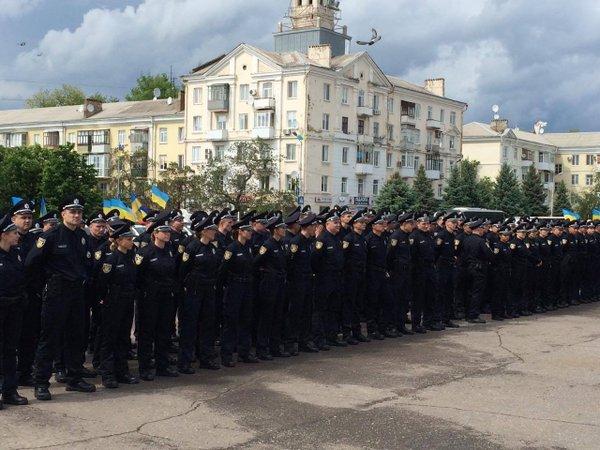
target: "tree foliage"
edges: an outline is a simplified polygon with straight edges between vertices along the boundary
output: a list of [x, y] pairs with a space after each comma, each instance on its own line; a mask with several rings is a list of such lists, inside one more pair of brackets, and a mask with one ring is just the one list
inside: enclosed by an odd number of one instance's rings
[[562, 216], [562, 209], [572, 209], [572, 206], [570, 196], [566, 186], [565, 182], [561, 180], [556, 185], [554, 193], [553, 209], [552, 214], [554, 216]]
[[110, 198], [120, 198], [128, 202], [132, 194], [141, 200], [142, 204], [148, 204], [150, 197], [150, 185], [147, 178], [150, 172], [155, 166], [154, 161], [148, 159], [146, 150], [132, 152], [126, 149], [116, 148], [112, 150], [108, 172], [108, 183], [106, 196]]
[[526, 215], [533, 216], [542, 216], [548, 214], [548, 209], [544, 203], [546, 196], [541, 175], [533, 166], [530, 166], [521, 185], [522, 189], [522, 195], [521, 212]]
[[421, 211], [432, 211], [436, 209], [438, 205], [438, 202], [435, 198], [433, 189], [431, 185], [431, 181], [427, 178], [425, 170], [423, 165], [421, 165], [418, 170], [416, 176], [413, 186], [413, 190], [415, 195], [415, 201], [413, 207], [414, 210]]
[[477, 173], [479, 162], [466, 159], [456, 164], [451, 170], [450, 177], [448, 184], [444, 192], [444, 206], [448, 208], [466, 206], [481, 207], [484, 202], [481, 195], [481, 188], [489, 188], [489, 186], [480, 187], [480, 183], [477, 179]]
[[142, 75], [138, 77], [136, 84], [124, 98], [128, 101], [132, 101], [151, 100], [155, 97], [153, 92], [155, 88], [160, 89], [160, 94], [158, 98], [178, 97], [179, 88], [175, 83], [171, 81], [166, 73], [161, 74], [153, 75]]
[[494, 208], [501, 210], [510, 215], [518, 215], [522, 214], [521, 207], [522, 199], [522, 195], [519, 183], [516, 176], [515, 172], [508, 164], [504, 163], [496, 179], [494, 189]]
[[575, 202], [576, 212], [580, 214], [583, 219], [588, 219], [592, 218], [592, 210], [600, 208], [600, 173], [596, 173], [594, 176], [592, 186], [581, 193], [576, 195]]
[[383, 186], [376, 200], [375, 207], [378, 209], [383, 209], [394, 212], [407, 211], [411, 209], [415, 203], [416, 198], [413, 189], [402, 179], [398, 173], [394, 173], [386, 182]]
[[167, 192], [170, 197], [169, 202], [171, 206], [175, 208], [194, 207], [195, 189], [199, 182], [200, 176], [196, 175], [192, 169], [188, 166], [180, 167], [176, 162], [171, 162], [165, 171], [161, 173], [161, 177], [157, 184], [162, 191]]
[[52, 90], [44, 89], [32, 95], [26, 102], [27, 108], [37, 108], [63, 106], [76, 105], [82, 105], [87, 97], [93, 99], [103, 102], [115, 102], [119, 100], [115, 97], [107, 96], [99, 92], [86, 96], [85, 92], [74, 85], [64, 84], [60, 87]]

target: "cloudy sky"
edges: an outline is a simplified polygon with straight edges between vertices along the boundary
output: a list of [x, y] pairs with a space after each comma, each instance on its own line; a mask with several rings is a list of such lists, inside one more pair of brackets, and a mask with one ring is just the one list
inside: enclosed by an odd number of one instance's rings
[[[600, 130], [600, 2], [593, 0], [434, 0], [341, 0], [342, 20], [355, 40], [368, 38], [371, 26], [377, 28], [384, 40], [368, 50], [384, 71], [419, 84], [427, 77], [446, 77], [447, 95], [469, 103], [466, 120], [489, 121], [491, 105], [500, 104], [501, 115], [522, 129], [529, 129], [538, 118], [549, 122], [548, 131]], [[141, 73], [169, 72], [171, 65], [175, 75], [185, 74], [193, 67], [244, 42], [272, 49], [272, 33], [290, 3], [286, 0], [0, 0], [0, 109], [20, 108], [27, 97], [39, 89], [56, 87], [63, 83], [79, 85], [88, 93], [99, 91], [122, 98]]]

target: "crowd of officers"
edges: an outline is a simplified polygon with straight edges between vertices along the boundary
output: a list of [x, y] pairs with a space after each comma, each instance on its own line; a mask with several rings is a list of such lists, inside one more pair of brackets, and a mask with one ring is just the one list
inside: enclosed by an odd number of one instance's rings
[[[253, 363], [383, 339], [459, 327], [455, 319], [484, 324], [480, 314], [486, 312], [499, 321], [598, 300], [600, 293], [600, 222], [509, 220], [499, 223], [441, 213], [391, 213], [335, 207], [316, 214], [306, 207], [287, 214], [251, 212], [240, 218], [236, 211], [194, 212], [191, 217], [191, 235], [185, 233], [182, 211], [150, 211], [145, 218], [146, 230], [138, 235], [127, 220], [99, 211], [83, 219], [84, 202], [76, 196], [68, 196], [57, 210], [33, 222], [33, 203], [21, 200], [0, 221], [0, 343], [3, 404], [22, 405], [29, 401], [17, 393], [17, 386], [34, 386], [37, 400], [50, 400], [49, 381], [52, 375], [70, 391], [93, 392], [97, 388], [86, 380], [100, 375], [105, 388], [191, 373], [198, 367], [211, 370], [235, 366], [236, 362]], [[137, 356], [139, 377], [131, 373], [129, 361]], [[92, 369], [84, 367], [87, 352], [93, 354]]]

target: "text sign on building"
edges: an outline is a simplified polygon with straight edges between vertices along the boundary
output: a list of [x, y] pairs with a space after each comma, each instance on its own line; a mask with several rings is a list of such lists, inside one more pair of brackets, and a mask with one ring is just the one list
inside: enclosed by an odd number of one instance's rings
[[355, 196], [357, 197], [353, 197], [353, 204], [357, 206], [369, 206], [370, 204], [370, 197], [364, 196]]

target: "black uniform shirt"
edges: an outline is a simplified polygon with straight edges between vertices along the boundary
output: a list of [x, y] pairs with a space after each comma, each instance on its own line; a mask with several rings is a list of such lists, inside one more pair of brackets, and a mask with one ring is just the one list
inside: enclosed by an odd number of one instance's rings
[[447, 266], [454, 264], [455, 246], [455, 235], [451, 233], [446, 229], [438, 231], [436, 238], [436, 252], [437, 260], [438, 264]]
[[119, 250], [115, 250], [114, 252], [110, 252], [104, 259], [100, 272], [98, 276], [101, 297], [109, 296], [109, 297], [121, 294], [132, 293], [136, 286], [137, 269], [134, 262], [135, 258], [135, 251], [133, 250], [124, 253]]
[[341, 241], [334, 235], [325, 230], [315, 241], [313, 250], [311, 254], [311, 262], [313, 269], [316, 274], [337, 276], [341, 274], [344, 266], [344, 255]]
[[281, 276], [285, 276], [286, 270], [286, 255], [283, 242], [275, 239], [271, 237], [263, 243], [254, 259], [254, 263], [260, 272], [275, 274]]
[[407, 269], [411, 262], [410, 243], [410, 238], [409, 234], [398, 228], [391, 236], [388, 244], [387, 261], [387, 269], [393, 271], [398, 271]]
[[253, 257], [249, 241], [242, 245], [237, 239], [227, 247], [223, 256], [223, 260], [219, 270], [220, 272], [220, 278], [222, 278], [226, 281], [252, 281], [253, 275]]
[[463, 249], [462, 256], [464, 257], [466, 264], [483, 264], [487, 262], [491, 262], [493, 258], [493, 253], [485, 239], [475, 234], [470, 235], [465, 237], [462, 243]]
[[411, 256], [414, 262], [417, 267], [425, 267], [433, 265], [435, 258], [435, 244], [433, 238], [430, 234], [417, 229], [410, 234], [409, 239], [411, 250]]
[[[8, 297], [8, 298], [20, 296], [24, 293], [25, 285], [25, 275], [23, 267], [23, 261], [18, 248], [14, 247], [7, 252], [1, 249], [0, 250], [0, 297]], [[0, 305], [3, 303], [0, 300]]]
[[216, 281], [218, 274], [218, 270], [221, 263], [221, 257], [218, 253], [215, 245], [212, 243], [205, 244], [196, 238], [191, 241], [187, 246], [183, 254], [179, 270], [180, 279], [184, 284], [187, 289], [193, 289], [196, 284], [211, 284]]
[[167, 244], [162, 249], [158, 247], [152, 242], [149, 245], [139, 250], [135, 258], [135, 263], [138, 269], [137, 280], [139, 287], [145, 288], [152, 284], [156, 284], [163, 286], [174, 287], [176, 282], [177, 272], [177, 256], [171, 245]]
[[304, 275], [308, 275], [312, 274], [312, 270], [310, 260], [310, 253], [313, 240], [311, 238], [305, 237], [302, 233], [298, 233], [290, 242], [289, 246], [289, 250], [287, 254], [288, 260], [287, 270], [288, 278]]
[[355, 231], [351, 231], [343, 237], [343, 247], [345, 258], [345, 270], [348, 272], [366, 273], [367, 257], [367, 243], [364, 235], [356, 233]]
[[385, 234], [379, 236], [372, 232], [366, 236], [367, 250], [367, 270], [373, 270], [386, 271], [387, 269], [386, 265], [387, 247], [388, 243]]

